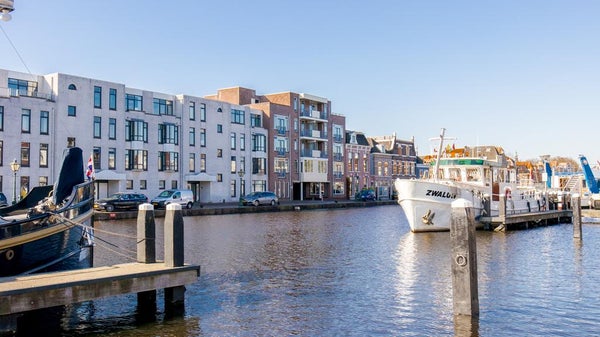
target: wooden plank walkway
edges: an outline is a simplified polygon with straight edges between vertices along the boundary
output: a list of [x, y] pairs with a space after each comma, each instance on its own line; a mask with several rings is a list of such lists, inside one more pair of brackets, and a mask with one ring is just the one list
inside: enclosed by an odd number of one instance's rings
[[573, 215], [573, 210], [548, 210], [550, 211], [533, 212], [510, 214], [506, 214], [505, 216], [483, 217], [479, 218], [480, 223], [489, 224], [495, 227], [502, 225], [508, 226], [511, 225], [518, 225], [523, 224], [526, 226], [530, 223], [539, 223], [548, 224], [548, 222], [559, 222], [563, 219], [572, 219]]
[[31, 310], [63, 305], [102, 298], [109, 296], [148, 291], [164, 288], [176, 287], [197, 282], [200, 272], [200, 266], [188, 265], [177, 267], [167, 266], [163, 263], [130, 263], [124, 264], [52, 273], [36, 274], [24, 276], [16, 276], [0, 278], [0, 315], [14, 314]]

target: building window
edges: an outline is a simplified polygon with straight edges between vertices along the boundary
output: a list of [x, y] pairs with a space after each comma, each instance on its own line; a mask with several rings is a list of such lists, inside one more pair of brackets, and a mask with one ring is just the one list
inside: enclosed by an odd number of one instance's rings
[[188, 166], [189, 172], [195, 172], [195, 155], [194, 153], [190, 153], [189, 158], [189, 168]]
[[255, 114], [251, 114], [250, 119], [252, 128], [253, 127], [262, 127], [262, 120], [261, 115]]
[[266, 164], [267, 166], [266, 158], [252, 158], [252, 173], [255, 174], [264, 174], [266, 171]]
[[8, 78], [8, 86], [11, 96], [37, 96], [38, 83], [30, 81], [22, 80], [12, 78]]
[[222, 124], [217, 124], [217, 133], [221, 133], [223, 132], [223, 128]]
[[199, 166], [200, 172], [206, 172], [206, 154], [200, 154], [200, 164], [199, 162], [200, 168]]
[[243, 133], [241, 134], [240, 135], [240, 149], [241, 151], [245, 151], [245, 134]]
[[133, 180], [128, 179], [127, 181], [126, 179], [126, 189], [128, 190], [132, 190], [133, 188]]
[[200, 106], [200, 121], [205, 122], [206, 120], [206, 105], [205, 103], [201, 103]]
[[221, 113], [222, 112], [222, 108], [220, 106], [217, 110], [217, 112]]
[[40, 134], [45, 135], [49, 134], [49, 112], [47, 111], [40, 111]]
[[298, 98], [296, 97], [294, 97], [293, 102], [293, 107], [294, 111], [297, 111], [298, 107]]
[[217, 158], [221, 158], [222, 156], [222, 149], [217, 149]]
[[235, 150], [236, 148], [236, 135], [233, 131], [230, 135], [230, 145], [232, 150]]
[[76, 106], [73, 106], [69, 105], [68, 108], [68, 116], [75, 117], [76, 115]]
[[159, 180], [159, 188], [160, 190], [164, 190], [165, 188], [165, 184], [166, 186], [165, 180]]
[[30, 133], [31, 119], [31, 110], [27, 109], [22, 109], [21, 120], [21, 132], [24, 133]]
[[93, 133], [93, 137], [97, 139], [100, 139], [101, 137], [101, 117], [97, 116], [94, 116]]
[[252, 151], [259, 152], [266, 152], [266, 136], [262, 134], [255, 134], [253, 135], [252, 136]]
[[148, 155], [146, 150], [127, 150], [125, 158], [125, 170], [134, 170], [147, 171]]
[[245, 124], [245, 111], [236, 109], [231, 109], [231, 123], [238, 124]]
[[116, 148], [109, 148], [108, 151], [108, 169], [113, 170], [117, 169], [116, 168]]
[[4, 129], [4, 107], [2, 106], [0, 106], [0, 131], [3, 131]]
[[93, 150], [93, 161], [94, 169], [100, 170], [102, 169], [101, 164], [101, 148], [99, 147], [94, 147]]
[[21, 200], [26, 196], [29, 191], [29, 183], [30, 179], [29, 176], [21, 176], [20, 181], [20, 200]]
[[189, 145], [191, 146], [195, 146], [195, 129], [194, 127], [190, 127], [189, 132]]
[[72, 84], [69, 84], [68, 89], [69, 90], [77, 90], [76, 85]]
[[140, 190], [146, 190], [147, 188], [147, 181], [145, 180], [140, 180]]
[[221, 182], [223, 181], [223, 177], [221, 173], [218, 173], [217, 176], [217, 182]]
[[195, 106], [195, 102], [189, 102], [189, 120], [195, 120], [196, 112]]
[[39, 179], [38, 186], [47, 186], [48, 184], [48, 177], [46, 176], [40, 176]]
[[173, 144], [177, 145], [178, 143], [178, 126], [173, 124], [160, 124], [159, 127], [159, 136], [158, 143], [161, 144]]
[[177, 172], [178, 170], [178, 153], [176, 152], [161, 152], [163, 151], [159, 152], [159, 161], [158, 170], [161, 171], [172, 171]]
[[237, 170], [236, 167], [236, 156], [231, 156], [230, 167], [231, 170], [230, 173], [235, 174]]
[[116, 138], [116, 119], [114, 118], [109, 118], [109, 123], [108, 138], [112, 140], [115, 140]]
[[171, 188], [173, 189], [177, 189], [178, 187], [178, 181], [176, 180], [172, 180], [171, 183]]
[[236, 189], [237, 191], [236, 182], [237, 181], [236, 179], [232, 179], [230, 182], [230, 196], [232, 197], [236, 197]]
[[143, 97], [139, 95], [127, 94], [126, 95], [126, 110], [129, 111], [142, 111], [143, 109]]
[[67, 147], [75, 147], [76, 145], [76, 138], [74, 137], [67, 137]]
[[206, 147], [206, 129], [202, 128], [200, 131], [200, 146], [202, 147]]
[[29, 167], [30, 165], [30, 143], [26, 142], [21, 142], [21, 150], [20, 163], [21, 167]]
[[102, 88], [99, 86], [94, 86], [94, 108], [101, 108], [101, 102]]
[[48, 144], [42, 144], [44, 143], [40, 144], [39, 161], [39, 167], [44, 167], [42, 168], [48, 167]]
[[148, 141], [148, 123], [140, 120], [131, 120], [126, 122], [126, 141], [142, 141], [146, 144]]
[[116, 107], [117, 101], [117, 90], [113, 88], [110, 88], [109, 91], [109, 109], [111, 110], [115, 110], [118, 108]]
[[159, 115], [173, 115], [173, 101], [169, 100], [154, 98], [153, 101], [153, 108], [154, 114]]

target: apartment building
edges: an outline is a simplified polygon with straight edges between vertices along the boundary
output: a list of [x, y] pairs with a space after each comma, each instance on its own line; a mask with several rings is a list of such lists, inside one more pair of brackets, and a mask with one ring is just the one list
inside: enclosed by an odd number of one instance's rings
[[371, 173], [371, 186], [375, 191], [378, 199], [394, 198], [394, 191], [393, 183], [396, 178], [405, 179], [416, 178], [416, 152], [414, 144], [414, 138], [410, 140], [403, 140], [398, 138], [395, 133], [390, 136], [382, 136], [368, 137], [368, 141], [371, 147], [370, 161]]
[[[173, 95], [127, 87], [123, 84], [57, 73], [45, 75], [33, 75], [0, 69], [0, 188], [11, 201], [14, 193], [10, 181], [21, 195], [34, 186], [53, 184], [62, 158], [62, 149], [74, 145], [93, 155], [96, 181], [96, 197], [103, 197], [118, 191], [130, 190], [143, 193], [152, 198], [162, 190], [172, 188], [188, 188], [193, 190], [195, 200], [199, 202], [237, 201], [240, 195], [256, 190], [267, 190], [268, 176], [258, 173], [261, 162], [266, 163], [267, 153], [266, 140], [268, 134], [264, 124], [262, 111], [253, 108], [189, 95]], [[16, 174], [11, 171], [9, 163], [14, 159], [21, 165]]]
[[217, 90], [217, 94], [204, 97], [234, 104], [248, 106], [263, 111], [265, 123], [264, 127], [269, 130], [267, 165], [264, 172], [269, 178], [269, 190], [273, 191], [282, 199], [295, 200], [318, 199], [342, 199], [347, 197], [344, 169], [344, 150], [345, 117], [331, 112], [331, 103], [327, 98], [309, 94], [288, 92], [258, 95], [254, 89], [234, 87]]
[[371, 145], [364, 133], [356, 131], [346, 131], [346, 142], [345, 147], [347, 162], [346, 176], [348, 189], [348, 199], [354, 199], [357, 194], [364, 188], [371, 188], [371, 160], [370, 156], [371, 152]]

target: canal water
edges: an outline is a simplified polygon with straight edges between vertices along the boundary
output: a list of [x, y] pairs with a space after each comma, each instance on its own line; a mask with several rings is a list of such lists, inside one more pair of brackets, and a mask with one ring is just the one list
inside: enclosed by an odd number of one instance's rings
[[[573, 226], [565, 224], [504, 233], [477, 231], [480, 319], [455, 321], [453, 315], [449, 233], [411, 233], [400, 206], [381, 206], [365, 208], [192, 217], [185, 217], [185, 261], [201, 265], [202, 271], [197, 283], [187, 286], [184, 318], [165, 319], [162, 292], [159, 292], [157, 322], [141, 324], [136, 321], [136, 295], [126, 295], [87, 303], [74, 307], [62, 323], [62, 335], [79, 336], [381, 336], [589, 336], [600, 334], [600, 225], [583, 225], [583, 243], [573, 240]], [[97, 222], [95, 266], [127, 262], [135, 257], [135, 220]], [[162, 219], [157, 219], [158, 258], [162, 258]]]

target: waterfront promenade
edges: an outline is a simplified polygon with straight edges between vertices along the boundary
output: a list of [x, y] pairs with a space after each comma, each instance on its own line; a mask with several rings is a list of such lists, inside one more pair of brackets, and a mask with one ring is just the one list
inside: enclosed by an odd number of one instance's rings
[[[397, 205], [396, 200], [357, 201], [355, 200], [293, 200], [291, 201], [281, 201], [279, 205], [271, 206], [242, 206], [235, 202], [223, 203], [208, 203], [196, 204], [190, 209], [183, 209], [182, 211], [184, 216], [191, 216], [214, 215], [229, 214], [250, 213], [273, 212], [294, 211], [324, 209], [367, 207], [390, 205]], [[130, 211], [108, 212], [96, 211], [94, 215], [95, 220], [106, 220], [135, 219], [137, 216], [137, 209]], [[164, 217], [165, 209], [155, 209], [155, 213], [156, 217]]]

